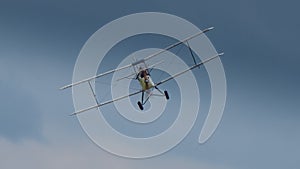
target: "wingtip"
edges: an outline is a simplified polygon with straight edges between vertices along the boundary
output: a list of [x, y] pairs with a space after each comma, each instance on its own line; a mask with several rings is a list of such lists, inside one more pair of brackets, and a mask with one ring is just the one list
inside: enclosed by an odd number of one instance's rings
[[204, 33], [214, 29], [214, 27], [210, 27], [203, 30]]
[[210, 30], [214, 29], [214, 27], [209, 27], [211, 28], [207, 28]]
[[78, 113], [71, 113], [73, 114], [69, 114], [69, 116], [74, 116]]
[[67, 88], [71, 87], [71, 85], [68, 85], [64, 86], [58, 89], [63, 90]]

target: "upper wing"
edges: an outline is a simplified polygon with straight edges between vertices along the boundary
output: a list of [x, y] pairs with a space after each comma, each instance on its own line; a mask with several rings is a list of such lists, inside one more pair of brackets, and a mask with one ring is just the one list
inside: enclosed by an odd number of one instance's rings
[[115, 99], [111, 100], [98, 104], [97, 105], [86, 108], [73, 113], [73, 114], [70, 115], [76, 115], [87, 111], [92, 109], [97, 108], [104, 105], [114, 102], [119, 100], [124, 99], [127, 97], [129, 97], [140, 93], [144, 91], [142, 90], [135, 92], [128, 95], [122, 96]]
[[159, 51], [150, 55], [145, 58], [144, 57], [144, 61], [148, 60], [162, 53], [164, 53], [164, 52], [173, 48], [194, 38], [211, 30], [215, 28], [213, 27], [209, 27], [211, 28], [204, 29], [203, 31], [197, 32], [197, 33], [186, 38], [182, 40], [167, 47], [163, 49], [162, 49]]
[[220, 53], [216, 55], [205, 60], [204, 61], [194, 65], [185, 70], [174, 75], [161, 81], [154, 85], [156, 86], [160, 85], [179, 76], [189, 71], [190, 70], [191, 70], [204, 64], [205, 63], [206, 63], [218, 57], [223, 55], [225, 53]]
[[142, 62], [144, 62], [162, 53], [166, 52], [166, 51], [171, 49], [183, 43], [187, 42], [187, 41], [196, 37], [200, 35], [213, 29], [213, 27], [209, 27], [211, 28], [204, 29], [204, 30], [197, 33], [180, 41], [169, 46], [159, 51], [148, 56], [143, 59], [137, 61], [131, 64], [115, 69], [105, 72], [89, 78], [84, 79], [80, 81], [67, 85], [60, 88], [62, 90], [82, 83], [87, 82], [96, 78], [98, 78], [108, 74], [128, 68], [132, 66], [134, 66]]
[[67, 85], [60, 88], [62, 90], [70, 87], [75, 86], [82, 83], [87, 82], [94, 79], [107, 75], [111, 73], [115, 73], [114, 72], [122, 70], [128, 68], [132, 66], [132, 64], [130, 64], [116, 69], [110, 70], [106, 72], [99, 74], [89, 78], [84, 79], [80, 81]]

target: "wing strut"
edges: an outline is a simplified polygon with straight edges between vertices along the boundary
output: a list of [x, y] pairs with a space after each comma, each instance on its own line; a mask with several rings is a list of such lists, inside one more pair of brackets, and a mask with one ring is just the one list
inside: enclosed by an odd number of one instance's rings
[[[195, 65], [197, 64], [196, 61], [195, 57], [193, 53], [192, 49], [191, 49], [189, 44], [188, 41], [186, 42], [192, 57]], [[199, 68], [200, 68], [200, 67], [199, 66]]]
[[97, 99], [96, 94], [91, 85], [90, 81], [88, 81], [88, 83], [92, 93], [97, 104], [98, 105], [99, 104]]

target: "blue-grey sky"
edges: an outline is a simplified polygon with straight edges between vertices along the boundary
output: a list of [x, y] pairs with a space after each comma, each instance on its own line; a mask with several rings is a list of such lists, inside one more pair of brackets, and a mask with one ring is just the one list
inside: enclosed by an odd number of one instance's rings
[[[203, 1], [161, 1], [157, 0], [145, 1], [132, 0], [128, 1], [115, 0], [107, 1], [75, 1], [1, 0], [0, 5], [0, 168], [6, 169], [23, 168], [112, 168], [176, 168], [234, 169], [271, 168], [275, 169], [288, 168], [299, 168], [300, 117], [299, 110], [300, 63], [298, 43], [300, 25], [298, 8], [300, 3], [292, 0], [284, 1], [257, 0]], [[205, 111], [200, 114], [190, 134], [175, 148], [169, 152], [160, 156], [144, 160], [134, 160], [117, 157], [104, 151], [90, 141], [75, 117], [67, 116], [74, 111], [72, 100], [71, 90], [59, 91], [58, 88], [71, 82], [73, 67], [80, 50], [88, 38], [97, 30], [110, 21], [129, 14], [148, 11], [163, 12], [173, 14], [186, 19], [202, 29], [213, 25], [216, 29], [207, 34], [217, 50], [224, 51], [226, 55], [222, 58], [227, 80], [227, 101], [222, 121], [215, 133], [205, 144], [199, 145], [197, 141], [205, 116]], [[201, 104], [206, 110], [210, 100], [207, 88], [202, 89]], [[195, 70], [203, 79], [203, 85], [208, 86], [205, 69]], [[117, 57], [122, 57], [122, 47], [120, 50]], [[145, 43], [140, 45], [137, 49], [149, 45]], [[125, 132], [133, 128], [128, 125]], [[144, 131], [137, 129], [137, 133]], [[158, 41], [163, 45], [163, 41]]]

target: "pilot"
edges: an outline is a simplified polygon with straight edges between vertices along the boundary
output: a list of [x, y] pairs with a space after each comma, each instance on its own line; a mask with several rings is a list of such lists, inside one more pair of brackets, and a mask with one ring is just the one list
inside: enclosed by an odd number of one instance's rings
[[139, 71], [139, 72], [138, 76], [142, 79], [144, 79], [147, 84], [149, 81], [149, 76], [148, 78], [149, 74], [147, 69], [145, 69], [143, 70], [140, 66]]

